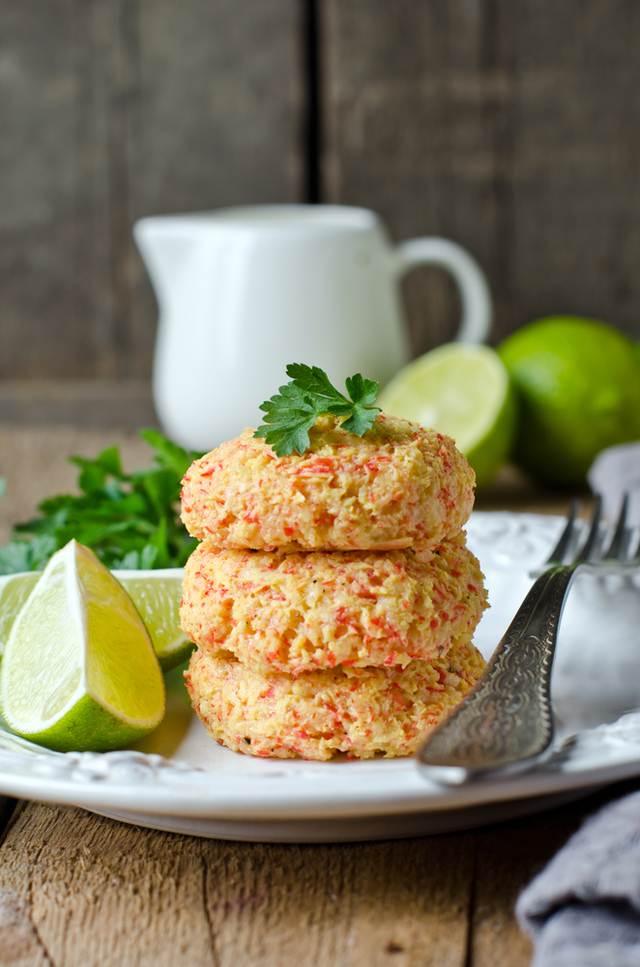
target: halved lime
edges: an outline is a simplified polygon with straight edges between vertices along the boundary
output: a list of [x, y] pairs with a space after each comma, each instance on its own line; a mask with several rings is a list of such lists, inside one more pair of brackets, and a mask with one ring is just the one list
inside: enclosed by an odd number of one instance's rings
[[[184, 662], [196, 647], [180, 629], [179, 610], [183, 572], [181, 568], [150, 570], [120, 570], [112, 572], [131, 597], [148, 631], [161, 668], [165, 673]], [[10, 632], [18, 613], [40, 576], [42, 572], [23, 572], [15, 574], [0, 576], [0, 658], [3, 654]]]
[[54, 554], [18, 615], [10, 633], [0, 671], [0, 708], [7, 723], [18, 735], [59, 751], [108, 750], [130, 743], [158, 726], [165, 712], [165, 690], [162, 674], [148, 633], [129, 595], [89, 549], [73, 541]]
[[475, 471], [477, 487], [484, 487], [490, 481], [509, 454], [515, 430], [516, 406], [507, 370], [495, 351], [484, 345], [450, 343], [433, 350], [404, 367], [380, 393], [376, 402], [386, 412], [436, 430], [452, 437]]

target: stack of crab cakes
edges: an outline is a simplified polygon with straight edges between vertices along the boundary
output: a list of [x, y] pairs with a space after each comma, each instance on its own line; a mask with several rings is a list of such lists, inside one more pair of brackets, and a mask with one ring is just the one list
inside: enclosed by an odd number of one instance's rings
[[194, 463], [183, 480], [182, 516], [188, 531], [202, 541], [185, 566], [181, 619], [183, 629], [197, 646], [185, 677], [194, 708], [213, 738], [234, 750], [261, 756], [327, 759], [339, 752], [362, 758], [381, 753], [391, 756], [412, 754], [422, 737], [463, 697], [482, 672], [484, 662], [471, 640], [487, 602], [479, 564], [466, 546], [463, 528], [473, 505], [473, 471], [448, 437], [381, 413], [363, 438], [344, 431], [336, 417], [321, 417], [309, 432], [311, 445], [305, 454], [277, 457], [270, 446], [247, 430]]

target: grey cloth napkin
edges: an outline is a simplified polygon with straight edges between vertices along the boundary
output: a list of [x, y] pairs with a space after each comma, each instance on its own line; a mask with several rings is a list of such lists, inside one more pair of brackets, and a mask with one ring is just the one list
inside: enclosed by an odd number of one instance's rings
[[519, 924], [534, 938], [535, 952], [530, 967], [640, 967], [640, 792], [634, 792], [607, 806], [586, 822], [520, 896], [516, 908]]

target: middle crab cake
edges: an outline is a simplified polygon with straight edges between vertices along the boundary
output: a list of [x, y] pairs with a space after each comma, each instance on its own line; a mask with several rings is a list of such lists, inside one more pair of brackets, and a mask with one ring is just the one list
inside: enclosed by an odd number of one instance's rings
[[249, 667], [266, 672], [284, 672], [295, 675], [321, 668], [385, 666], [405, 667], [414, 659], [428, 660], [469, 642], [488, 602], [478, 561], [465, 545], [464, 533], [426, 550], [285, 553], [264, 551], [222, 550], [201, 544], [186, 563], [181, 616], [183, 630], [208, 655], [230, 652]]

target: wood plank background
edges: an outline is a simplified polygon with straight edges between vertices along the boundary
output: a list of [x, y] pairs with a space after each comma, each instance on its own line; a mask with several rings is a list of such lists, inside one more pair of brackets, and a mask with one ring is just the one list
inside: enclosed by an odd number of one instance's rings
[[149, 375], [155, 324], [155, 304], [130, 235], [134, 220], [146, 214], [219, 207], [238, 203], [298, 200], [301, 196], [301, 9], [296, 0], [186, 0], [180, 4], [164, 0], [4, 0], [0, 4], [0, 131], [0, 378], [137, 377]]
[[[327, 0], [322, 9], [325, 43], [325, 197], [374, 207], [386, 218], [396, 238], [427, 232], [451, 237], [471, 249], [487, 272], [497, 304], [495, 339], [540, 315], [568, 312], [603, 318], [640, 337], [640, 282], [636, 268], [640, 260], [640, 57], [640, 6], [632, 0], [464, 0], [415, 2], [411, 0]], [[432, 295], [415, 290], [414, 329], [419, 330], [420, 302], [439, 324], [451, 317], [450, 295], [433, 290]]]
[[[421, 234], [444, 234], [468, 247], [487, 271], [498, 307], [493, 341], [538, 315], [563, 311], [601, 317], [640, 337], [640, 9], [634, 0], [393, 0], [161, 0], [0, 0], [0, 379], [149, 378], [156, 306], [131, 238], [131, 226], [140, 215], [261, 202], [317, 200], [363, 205], [380, 211], [396, 239]], [[414, 349], [419, 352], [452, 335], [458, 309], [450, 283], [435, 271], [419, 270], [406, 284]]]

